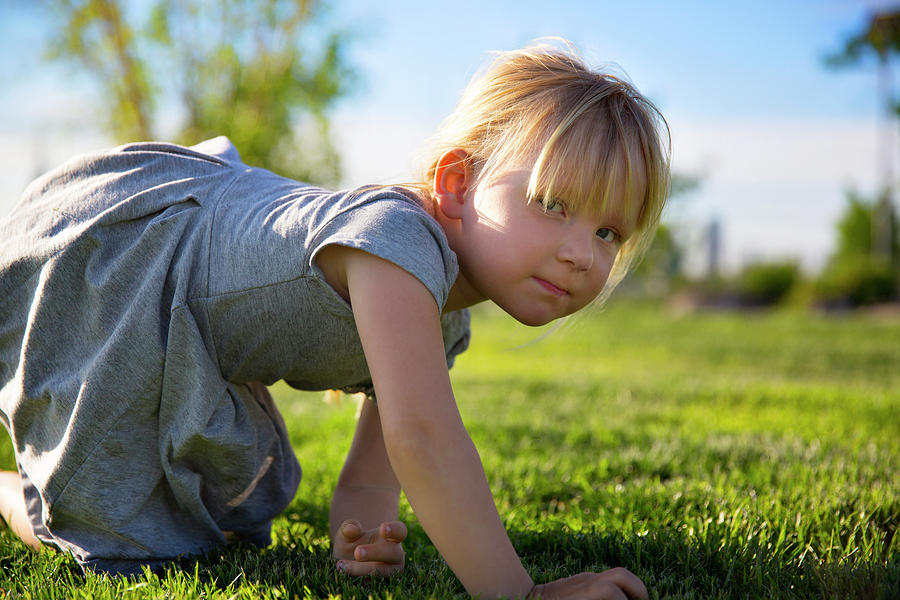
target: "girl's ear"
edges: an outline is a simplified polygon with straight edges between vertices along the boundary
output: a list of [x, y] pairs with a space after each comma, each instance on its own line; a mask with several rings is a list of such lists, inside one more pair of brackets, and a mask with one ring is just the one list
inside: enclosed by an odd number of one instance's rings
[[435, 168], [433, 186], [433, 195], [440, 210], [446, 218], [457, 219], [461, 218], [466, 194], [473, 183], [473, 175], [468, 153], [462, 149], [456, 148], [445, 153], [440, 157]]

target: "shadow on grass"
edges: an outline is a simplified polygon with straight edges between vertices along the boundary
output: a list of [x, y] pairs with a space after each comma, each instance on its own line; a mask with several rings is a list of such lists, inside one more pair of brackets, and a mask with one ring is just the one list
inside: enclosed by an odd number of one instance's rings
[[814, 598], [843, 598], [887, 600], [900, 598], [900, 557], [891, 557], [886, 564], [855, 563], [841, 564], [817, 564], [812, 560], [803, 561], [792, 551], [776, 553], [750, 543], [713, 538], [698, 540], [681, 531], [667, 531], [635, 536], [550, 531], [541, 533], [513, 533], [514, 543], [535, 581], [542, 582], [584, 571], [600, 571], [621, 565], [636, 573], [651, 591], [651, 597], [712, 599], [751, 598], [801, 599]]
[[[545, 532], [511, 531], [511, 538], [535, 582], [545, 582], [586, 571], [598, 572], [621, 565], [638, 574], [650, 590], [652, 598], [730, 599], [735, 598], [773, 598], [778, 599], [845, 598], [888, 600], [900, 597], [900, 561], [893, 557], [887, 564], [816, 564], [813, 560], [799, 561], [791, 552], [766, 554], [765, 549], [719, 539], [698, 540], [678, 531], [632, 536], [550, 530]], [[407, 545], [407, 567], [402, 575], [386, 580], [352, 579], [335, 572], [326, 543], [299, 548], [286, 544], [259, 551], [239, 547], [201, 561], [200, 578], [217, 582], [223, 591], [233, 591], [232, 585], [248, 585], [293, 596], [360, 598], [466, 598], [464, 590], [430, 543], [420, 526], [413, 524]]]
[[[239, 592], [241, 597], [374, 598], [466, 598], [465, 591], [438, 554], [419, 525], [413, 522], [407, 542], [407, 569], [394, 579], [352, 579], [335, 571], [327, 540], [327, 510], [314, 504], [295, 502], [286, 514], [288, 526], [279, 525], [276, 545], [261, 550], [240, 544], [195, 560], [183, 560], [157, 573], [128, 580], [95, 576], [82, 577], [75, 561], [61, 554], [38, 556], [17, 545], [0, 558], [3, 586], [8, 593], [31, 596], [35, 589], [43, 591], [34, 597], [115, 597], [123, 590], [141, 588], [146, 596], [232, 597]], [[597, 572], [622, 565], [637, 574], [651, 591], [651, 598], [716, 599], [747, 598], [801, 599], [812, 598], [851, 598], [885, 600], [900, 598], [900, 557], [892, 553], [885, 563], [822, 564], [798, 557], [795, 547], [778, 553], [745, 541], [710, 535], [701, 540], [682, 530], [663, 530], [640, 536], [567, 531], [558, 527], [544, 531], [511, 530], [510, 537], [536, 583], [588, 571]]]

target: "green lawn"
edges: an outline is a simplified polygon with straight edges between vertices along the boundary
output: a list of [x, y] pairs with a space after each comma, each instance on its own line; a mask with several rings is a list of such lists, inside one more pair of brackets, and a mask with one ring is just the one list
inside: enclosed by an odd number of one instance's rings
[[[481, 453], [501, 514], [532, 577], [542, 581], [583, 571], [625, 566], [641, 577], [655, 598], [900, 598], [900, 541], [895, 534], [900, 523], [900, 321], [862, 315], [829, 317], [798, 313], [706, 313], [677, 317], [653, 308], [613, 305], [605, 312], [573, 321], [538, 342], [540, 331], [524, 328], [492, 310], [476, 311], [473, 347], [459, 359], [452, 376], [461, 412]], [[319, 394], [300, 394], [280, 385], [275, 390], [305, 472], [298, 496], [275, 526], [276, 544], [262, 552], [239, 547], [158, 575], [135, 579], [83, 577], [72, 559], [53, 553], [31, 554], [5, 530], [0, 535], [0, 587], [15, 597], [67, 598], [170, 597], [250, 598], [311, 597], [464, 597], [463, 591], [405, 505], [400, 512], [410, 525], [405, 574], [388, 581], [352, 581], [335, 573], [328, 557], [327, 504], [353, 428], [354, 406], [325, 406]], [[6, 469], [12, 465], [8, 441], [0, 449]]]

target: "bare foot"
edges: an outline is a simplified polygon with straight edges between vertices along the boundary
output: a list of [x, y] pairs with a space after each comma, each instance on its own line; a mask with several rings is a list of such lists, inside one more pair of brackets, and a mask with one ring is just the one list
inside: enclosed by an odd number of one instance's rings
[[17, 472], [7, 471], [0, 471], [0, 514], [14, 533], [20, 537], [32, 550], [39, 550], [43, 548], [43, 544], [35, 537], [26, 509], [20, 476]]

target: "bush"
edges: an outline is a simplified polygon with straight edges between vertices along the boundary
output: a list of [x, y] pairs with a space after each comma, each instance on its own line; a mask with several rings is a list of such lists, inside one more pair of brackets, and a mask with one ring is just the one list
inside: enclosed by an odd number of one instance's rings
[[816, 283], [815, 292], [817, 302], [827, 307], [854, 307], [897, 300], [897, 278], [888, 262], [865, 256], [845, 257], [828, 267]]
[[798, 280], [799, 274], [797, 265], [791, 262], [774, 262], [772, 263], [758, 263], [747, 266], [738, 275], [735, 283], [736, 291], [742, 304], [765, 306], [777, 304], [783, 301], [788, 295]]

